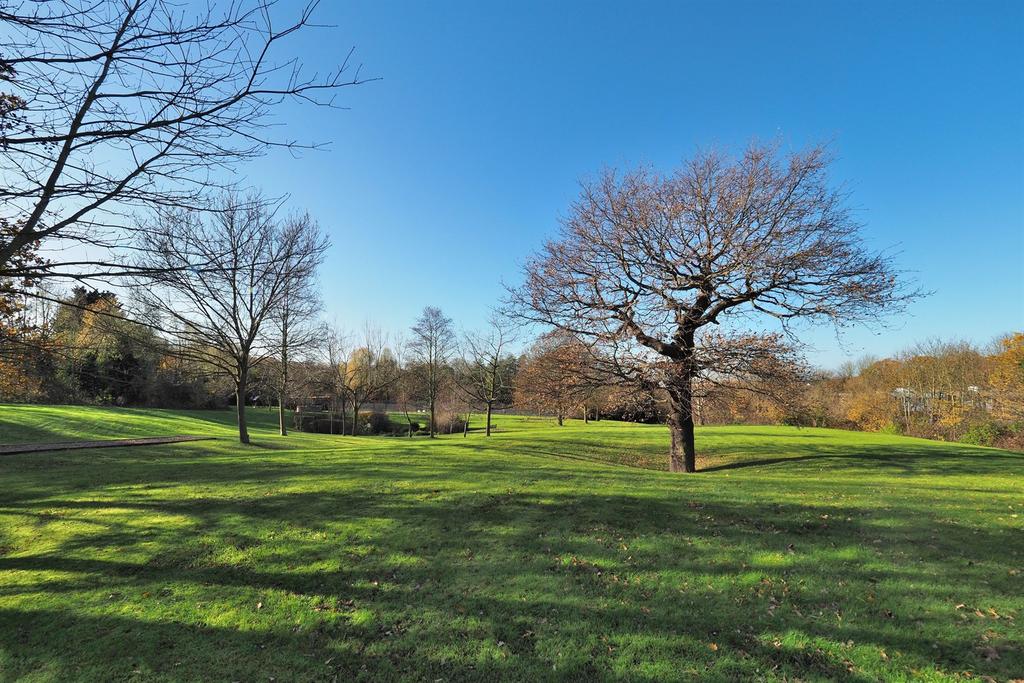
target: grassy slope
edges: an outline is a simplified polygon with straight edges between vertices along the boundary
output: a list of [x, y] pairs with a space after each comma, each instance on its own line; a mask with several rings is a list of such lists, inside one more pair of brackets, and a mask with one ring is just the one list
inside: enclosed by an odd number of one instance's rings
[[[668, 438], [663, 428], [612, 423], [555, 425], [506, 417], [499, 435], [408, 440], [272, 434], [273, 414], [256, 415], [255, 446], [243, 449], [229, 441], [4, 457], [0, 520], [0, 680], [147, 680], [464, 679], [782, 679], [943, 679], [968, 672], [1005, 679], [1024, 671], [1021, 637], [1024, 609], [1024, 455], [887, 436], [779, 428], [706, 428], [698, 436], [708, 471], [688, 478], [621, 465], [661, 465]], [[0, 441], [171, 433], [231, 434], [231, 414], [92, 410], [7, 407], [0, 412]]]
[[175, 411], [152, 409], [99, 408], [80, 406], [0, 405], [0, 444], [39, 442], [45, 443], [78, 440], [195, 434], [230, 435], [234, 432], [233, 413], [217, 411]]

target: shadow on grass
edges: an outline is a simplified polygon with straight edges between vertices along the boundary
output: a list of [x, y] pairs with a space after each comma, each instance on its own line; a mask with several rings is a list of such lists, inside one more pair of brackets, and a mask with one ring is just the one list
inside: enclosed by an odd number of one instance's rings
[[[65, 524], [78, 530], [43, 552], [0, 555], [0, 644], [0, 678], [48, 674], [55, 680], [161, 679], [166, 680], [322, 680], [326, 679], [529, 680], [815, 678], [825, 680], [869, 680], [924, 671], [1008, 677], [1024, 668], [1007, 610], [1020, 609], [1020, 579], [1008, 572], [1024, 555], [1019, 529], [985, 524], [969, 510], [929, 509], [930, 501], [872, 497], [786, 502], [726, 486], [724, 478], [682, 479], [632, 471], [573, 471], [571, 463], [535, 469], [479, 457], [467, 446], [465, 461], [431, 463], [429, 451], [409, 451], [408, 458], [305, 461], [223, 457], [204, 462], [138, 456], [122, 459], [120, 471], [107, 466], [38, 471], [39, 481], [3, 496], [0, 513], [42, 533]], [[848, 459], [826, 454], [852, 473], [896, 456], [871, 450]], [[958, 470], [990, 465], [968, 456]]]
[[[798, 468], [814, 467], [825, 469], [838, 466], [855, 471], [875, 471], [882, 474], [933, 475], [981, 474], [1005, 472], [1009, 468], [1024, 468], [1024, 455], [1005, 451], [916, 440], [908, 440], [891, 443], [836, 443], [814, 433], [783, 435], [767, 433], [766, 438], [746, 440], [738, 445], [719, 446], [714, 437], [698, 440], [698, 471], [709, 472], [783, 465]], [[667, 442], [662, 446], [664, 453], [649, 443], [632, 443], [627, 440], [573, 439], [569, 442], [544, 435], [536, 435], [515, 443], [515, 454], [660, 470], [667, 470]], [[482, 452], [487, 445], [468, 445]], [[566, 453], [570, 442], [573, 453]]]
[[744, 460], [706, 467], [702, 471], [709, 472], [786, 464], [815, 463], [825, 467], [837, 465], [847, 468], [865, 469], [918, 476], [924, 474], [948, 475], [994, 473], [1024, 466], [1024, 454], [1016, 454], [999, 451], [972, 451], [966, 454], [945, 452], [930, 446], [859, 446], [851, 448], [817, 448], [813, 455], [792, 455]]
[[[206, 435], [228, 433], [234, 429], [234, 414], [229, 411], [175, 411], [159, 409], [104, 407], [19, 405], [9, 412], [0, 412], [0, 444], [41, 443], [109, 438], [128, 438], [142, 436], [166, 436], [185, 433]], [[265, 423], [266, 419], [257, 418], [254, 422], [258, 425]]]

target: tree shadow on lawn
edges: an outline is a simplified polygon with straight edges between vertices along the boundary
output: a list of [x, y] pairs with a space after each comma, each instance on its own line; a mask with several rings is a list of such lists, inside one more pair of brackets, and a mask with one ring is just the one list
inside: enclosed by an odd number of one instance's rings
[[[37, 680], [64, 681], [156, 680], [167, 681], [235, 680], [240, 681], [348, 681], [429, 680], [484, 681], [507, 680], [538, 681], [587, 681], [610, 680], [660, 681], [668, 679], [735, 680], [751, 670], [750, 661], [767, 658], [787, 663], [772, 668], [777, 675], [795, 665], [829, 680], [870, 681], [875, 679], [831, 662], [821, 652], [786, 645], [753, 647], [736, 663], [711, 663], [712, 652], [695, 657], [679, 646], [674, 651], [698, 661], [677, 660], [649, 673], [637, 657], [618, 671], [608, 670], [598, 658], [554, 657], [551, 664], [535, 661], [526, 655], [532, 647], [527, 640], [510, 637], [494, 655], [463, 659], [446, 652], [426, 654], [407, 643], [388, 643], [388, 633], [377, 627], [364, 629], [338, 624], [303, 632], [292, 629], [242, 630], [177, 622], [150, 622], [130, 617], [75, 614], [62, 611], [0, 609], [0, 624], [5, 624], [0, 649], [0, 674], [6, 679], [29, 673]], [[49, 631], [58, 623], [66, 640], [58, 647], [38, 636]]]
[[927, 475], [978, 475], [1006, 473], [1016, 468], [1024, 468], [1024, 454], [1017, 454], [996, 450], [973, 449], [967, 452], [945, 451], [934, 447], [901, 445], [859, 445], [851, 448], [835, 447], [817, 447], [814, 454], [771, 457], [725, 463], [703, 468], [703, 472], [710, 472], [787, 464], [814, 463], [826, 468], [837, 465], [855, 470], [870, 470], [888, 474]]
[[[892, 499], [887, 510], [855, 503], [816, 501], [816, 506], [737, 499], [721, 487], [672, 489], [676, 479], [621, 478], [603, 496], [586, 490], [568, 491], [479, 469], [437, 482], [443, 467], [417, 478], [397, 463], [346, 462], [344, 485], [325, 480], [316, 490], [296, 492], [229, 491], [225, 496], [168, 497], [165, 491], [116, 500], [36, 498], [3, 505], [3, 513], [90, 522], [88, 529], [45, 554], [0, 556], [0, 571], [15, 578], [0, 589], [0, 678], [50, 671], [56, 679], [142, 678], [303, 680], [338, 679], [559, 680], [786, 677], [861, 680], [932, 670], [1007, 677], [1024, 667], [1006, 611], [1020, 608], [1019, 580], [1006, 571], [1022, 557], [1021, 537], [1015, 530], [941, 518], [944, 513], [910, 515]], [[267, 472], [251, 463], [220, 463], [236, 482], [264, 478]], [[188, 529], [167, 526], [167, 515], [189, 520]], [[32, 594], [33, 603], [9, 601]]]
[[[723, 449], [698, 454], [698, 472], [708, 472], [785, 465], [803, 469], [808, 465], [817, 465], [819, 470], [840, 466], [854, 474], [869, 471], [881, 474], [932, 475], [999, 475], [1015, 468], [1024, 471], [1024, 455], [993, 449], [949, 447], [943, 444], [872, 444], [842, 445], [780, 443], [770, 440], [752, 447], [758, 457], [750, 459], [750, 450]], [[667, 470], [667, 443], [663, 453], [654, 454], [650, 448], [635, 448], [625, 454], [613, 444], [595, 444], [582, 455], [566, 453], [566, 443], [554, 440], [546, 441], [541, 438], [515, 445], [516, 454], [651, 469]], [[469, 446], [484, 451], [486, 446]]]
[[84, 409], [80, 406], [19, 406], [6, 417], [0, 417], [0, 443], [41, 443], [112, 438], [128, 438], [142, 436], [163, 436], [200, 433], [206, 435], [214, 425], [220, 434], [233, 427], [234, 415], [226, 411], [174, 411], [158, 409], [106, 407], [102, 409]]

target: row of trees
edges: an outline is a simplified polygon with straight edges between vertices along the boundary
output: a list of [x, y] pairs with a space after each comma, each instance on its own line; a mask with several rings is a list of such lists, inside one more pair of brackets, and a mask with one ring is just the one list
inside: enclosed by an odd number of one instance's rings
[[[278, 358], [281, 384], [287, 381], [288, 355], [310, 345], [318, 309], [316, 270], [329, 243], [308, 214], [279, 218], [280, 204], [257, 194], [226, 193], [211, 210], [158, 207], [150, 224], [136, 234], [137, 252], [133, 265], [138, 274], [120, 281], [122, 295], [77, 288], [64, 298], [39, 287], [25, 291], [25, 303], [8, 305], [4, 323], [6, 389], [51, 397], [63, 387], [73, 390], [61, 398], [111, 401], [119, 403], [208, 401], [188, 390], [210, 383], [214, 392], [224, 381], [232, 387], [238, 409], [239, 437], [244, 444], [249, 440], [245, 417], [251, 371], [269, 358]], [[26, 377], [19, 386], [9, 378]]]
[[[162, 233], [152, 228], [146, 235], [162, 234], [161, 254], [167, 267], [159, 277], [148, 276], [126, 292], [127, 302], [114, 293], [77, 288], [64, 295], [40, 292], [6, 318], [6, 352], [0, 366], [0, 400], [73, 402], [190, 407], [236, 405], [240, 441], [248, 442], [246, 405], [276, 402], [282, 436], [293, 421], [288, 412], [305, 404], [328, 404], [339, 433], [358, 433], [361, 411], [369, 402], [398, 405], [407, 415], [424, 408], [429, 415], [428, 432], [433, 437], [443, 419], [449, 424], [456, 406], [485, 413], [488, 436], [494, 408], [509, 408], [519, 359], [510, 353], [515, 331], [496, 317], [485, 331], [456, 334], [452, 321], [436, 307], [426, 307], [407, 335], [391, 337], [369, 323], [358, 335], [327, 327], [321, 320], [314, 271], [327, 245], [315, 223], [305, 214], [275, 221], [268, 205], [257, 197], [230, 197], [213, 221], [203, 222], [203, 216], [176, 214]], [[199, 273], [187, 265], [195, 254], [217, 264]]]
[[944, 342], [934, 340], [916, 345], [893, 358], [881, 359], [865, 358], [834, 373], [821, 373], [806, 386], [793, 416], [805, 423], [867, 430], [892, 432], [924, 437], [1010, 447], [1024, 449], [1024, 333], [1018, 332], [1001, 338], [987, 348], [980, 348], [963, 341]]
[[[499, 317], [492, 319], [486, 331], [457, 334], [451, 320], [437, 307], [427, 306], [411, 328], [407, 337], [390, 337], [370, 324], [355, 336], [336, 329], [328, 330], [320, 357], [304, 364], [303, 381], [293, 388], [300, 394], [326, 397], [329, 401], [332, 431], [335, 412], [340, 418], [340, 433], [358, 433], [361, 409], [368, 403], [378, 403], [396, 408], [405, 415], [411, 436], [414, 430], [410, 413], [422, 410], [428, 413], [426, 431], [432, 437], [446, 424], [451, 428], [456, 413], [479, 410], [485, 414], [485, 435], [491, 435], [493, 409], [510, 407], [519, 360], [509, 352], [515, 334]], [[296, 406], [301, 407], [303, 399], [296, 397]]]
[[[259, 197], [229, 197], [216, 219], [204, 224], [195, 216], [177, 214], [166, 224], [161, 251], [169, 267], [160, 278], [148, 277], [126, 292], [127, 302], [113, 292], [76, 288], [65, 295], [41, 291], [8, 320], [8, 339], [15, 341], [0, 368], [0, 400], [192, 407], [237, 406], [240, 440], [247, 440], [246, 405], [277, 403], [281, 435], [294, 423], [291, 411], [309, 406], [326, 407], [330, 432], [356, 434], [363, 428], [363, 410], [369, 404], [385, 404], [403, 413], [411, 427], [411, 413], [426, 412], [428, 434], [451, 428], [457, 414], [482, 412], [486, 435], [491, 435], [493, 410], [512, 408], [557, 418], [610, 416], [653, 421], [660, 415], [652, 398], [645, 403], [613, 384], [580, 341], [559, 331], [546, 334], [520, 353], [515, 325], [495, 315], [485, 330], [458, 334], [451, 319], [436, 307], [427, 306], [405, 335], [389, 335], [371, 324], [355, 334], [328, 327], [320, 321], [314, 274], [325, 244], [313, 221], [305, 214], [276, 221]], [[199, 274], [184, 266], [186, 253], [233, 254], [228, 261]]]
[[[1024, 332], [1010, 333], [982, 349], [963, 341], [933, 340], [919, 343], [890, 359], [867, 358], [845, 364], [836, 371], [815, 370], [799, 363], [754, 377], [724, 376], [693, 382], [693, 419], [697, 424], [769, 423], [875, 431], [1024, 449]], [[658, 422], [667, 420], [673, 402], [664, 387], [644, 392], [606, 371], [612, 360], [597, 357], [581, 340], [557, 331], [544, 335], [523, 357], [517, 379], [516, 402], [521, 407], [562, 417], [570, 415], [585, 419], [602, 414], [628, 420]]]
[[[1005, 335], [983, 349], [964, 341], [933, 340], [919, 343], [889, 359], [866, 357], [833, 371], [806, 369], [777, 386], [766, 386], [746, 381], [696, 382], [693, 419], [699, 424], [783, 424], [892, 433], [1024, 450], [1024, 331]], [[639, 403], [646, 409], [628, 414], [626, 419], [657, 421], [669, 405], [668, 397], [657, 391]], [[596, 392], [598, 402], [606, 394]]]
[[128, 320], [120, 298], [112, 292], [77, 287], [64, 295], [46, 290], [33, 299], [7, 299], [7, 314], [0, 316], [4, 343], [0, 361], [0, 399], [17, 401], [115, 404], [120, 405], [184, 405], [200, 407], [209, 405], [200, 378], [186, 378], [167, 344], [148, 327]]
[[[76, 288], [58, 305], [54, 295], [39, 298], [33, 306], [20, 308], [19, 350], [0, 361], [0, 400], [72, 401], [189, 407], [223, 406], [232, 394], [240, 412], [240, 435], [244, 438], [245, 404], [277, 404], [282, 435], [293, 421], [291, 411], [312, 404], [325, 406], [330, 414], [327, 430], [355, 435], [365, 428], [365, 406], [383, 404], [404, 413], [410, 435], [419, 427], [410, 413], [428, 412], [427, 433], [451, 430], [462, 413], [481, 412], [490, 436], [492, 410], [509, 408], [554, 417], [560, 425], [566, 417], [664, 422], [672, 403], [662, 388], [644, 392], [608, 371], [609, 359], [595, 358], [593, 349], [574, 336], [557, 330], [541, 335], [533, 344], [518, 352], [516, 330], [496, 316], [484, 332], [456, 334], [452, 321], [435, 307], [427, 307], [406, 335], [389, 336], [370, 324], [356, 335], [324, 327], [317, 317], [316, 289], [305, 279], [284, 279], [287, 293], [256, 328], [252, 343], [203, 322], [201, 317], [188, 317], [187, 334], [161, 335], [158, 325], [132, 321], [116, 294]], [[698, 423], [780, 423], [879, 431], [1018, 448], [1024, 447], [1024, 333], [1014, 333], [981, 350], [965, 342], [929, 341], [888, 359], [866, 358], [829, 373], [795, 366], [760, 383], [726, 378], [694, 384], [694, 420]], [[215, 284], [233, 269], [206, 280], [201, 298], [206, 308], [226, 312], [229, 299], [211, 292], [230, 292], [232, 302], [239, 287], [226, 278], [222, 289]], [[152, 301], [162, 289], [145, 294], [151, 323], [174, 300]], [[309, 232], [309, 218], [289, 218], [280, 230]], [[172, 320], [185, 321], [184, 308], [169, 311]], [[243, 329], [229, 318], [222, 319], [224, 330]], [[261, 277], [279, 277], [274, 267]], [[253, 293], [252, 303], [265, 302]]]

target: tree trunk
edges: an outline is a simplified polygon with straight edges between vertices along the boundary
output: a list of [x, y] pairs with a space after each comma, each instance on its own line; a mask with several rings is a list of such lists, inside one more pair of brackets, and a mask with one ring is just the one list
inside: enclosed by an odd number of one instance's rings
[[558, 426], [563, 426], [564, 424], [563, 414], [559, 411], [557, 414], [557, 422]]
[[429, 403], [429, 413], [430, 411], [429, 420], [429, 435], [431, 439], [435, 437], [436, 424], [435, 419], [435, 398], [431, 396]]
[[675, 385], [668, 388], [670, 408], [668, 421], [671, 437], [669, 468], [670, 472], [681, 472], [692, 473], [696, 471], [695, 458], [695, 444], [694, 429], [692, 373], [684, 369], [683, 376], [678, 379]]
[[288, 432], [285, 415], [284, 398], [282, 394], [279, 398], [279, 414], [280, 436], [287, 436]]
[[491, 434], [492, 408], [492, 405], [489, 401], [486, 406], [486, 424], [485, 435], [489, 437]]
[[281, 354], [281, 383], [279, 395], [279, 430], [281, 436], [287, 436], [288, 432], [285, 417], [285, 403], [287, 395], [288, 369], [288, 354], [287, 327], [285, 327], [282, 337]]
[[671, 443], [669, 465], [669, 472], [684, 472], [691, 473], [696, 472], [695, 457], [694, 423], [691, 411], [677, 408], [673, 399], [672, 411], [668, 420], [671, 437]]
[[408, 434], [409, 438], [413, 438], [413, 434], [412, 421], [409, 415], [407, 403], [404, 407], [404, 413], [407, 421], [408, 427]]
[[353, 400], [353, 417], [351, 433], [355, 437], [358, 424], [358, 418], [359, 404]]
[[586, 405], [584, 405], [582, 410], [584, 423], [587, 424], [589, 423], [589, 418], [588, 409]]
[[237, 419], [240, 443], [245, 444], [249, 444], [250, 440], [247, 428], [245, 408], [245, 399], [247, 391], [247, 371], [242, 371], [239, 378], [236, 381], [236, 403]]

